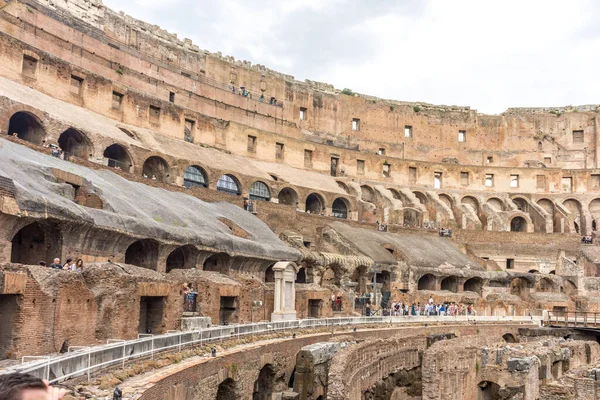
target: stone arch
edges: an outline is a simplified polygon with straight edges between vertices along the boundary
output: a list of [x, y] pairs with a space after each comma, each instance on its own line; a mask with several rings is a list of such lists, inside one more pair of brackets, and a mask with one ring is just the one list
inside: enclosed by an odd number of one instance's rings
[[271, 264], [273, 265], [268, 266], [264, 274], [264, 282], [268, 283], [272, 283], [275, 282], [275, 273], [273, 268], [275, 264]]
[[571, 221], [573, 225], [571, 233], [583, 233], [584, 229], [585, 229], [582, 212], [582, 207], [580, 202], [577, 199], [571, 198], [566, 200], [561, 203], [571, 212], [572, 217]]
[[231, 174], [224, 174], [218, 179], [217, 184], [217, 191], [227, 193], [233, 195], [240, 195], [242, 192], [241, 184], [238, 178]]
[[455, 293], [459, 292], [458, 291], [458, 278], [455, 276], [449, 276], [441, 280], [441, 290], [446, 290]]
[[19, 111], [12, 115], [9, 121], [9, 124], [7, 132], [10, 135], [17, 134], [20, 139], [33, 143], [37, 145], [41, 145], [46, 137], [46, 133], [43, 127], [41, 120], [33, 113], [25, 111]]
[[593, 222], [592, 227], [594, 231], [600, 230], [600, 198], [596, 198], [591, 201], [589, 205], [589, 210], [591, 214]]
[[339, 287], [341, 282], [342, 272], [340, 266], [336, 264], [328, 265], [323, 273], [321, 280], [321, 286], [334, 285]]
[[427, 197], [425, 194], [419, 191], [413, 191], [413, 193], [417, 198], [422, 205], [426, 206], [428, 202]]
[[501, 211], [505, 211], [504, 202], [500, 199], [496, 197], [490, 197], [486, 202], [486, 204], [496, 211], [501, 212]]
[[481, 278], [477, 277], [473, 277], [465, 281], [464, 285], [463, 286], [463, 290], [466, 292], [473, 292], [482, 295], [483, 281]]
[[157, 269], [157, 263], [159, 251], [159, 243], [152, 239], [141, 239], [130, 244], [125, 253], [125, 263], [148, 269], [155, 270]]
[[197, 165], [192, 165], [187, 167], [184, 173], [184, 185], [187, 189], [194, 187], [207, 187], [209, 182], [207, 173], [203, 168]]
[[507, 333], [502, 336], [503, 340], [507, 343], [515, 343], [517, 342], [515, 337], [514, 335], [510, 333]]
[[570, 280], [565, 280], [564, 283], [563, 288], [563, 292], [569, 296], [572, 296], [577, 294], [577, 285]]
[[553, 292], [554, 290], [554, 282], [548, 278], [544, 277], [542, 277], [538, 282], [537, 287], [537, 291], [542, 292]]
[[279, 204], [289, 205], [292, 206], [297, 207], [298, 201], [298, 197], [297, 192], [293, 189], [289, 187], [288, 187], [281, 189], [278, 194], [278, 200]]
[[336, 181], [337, 185], [347, 194], [349, 194], [349, 188], [344, 182], [340, 181]]
[[512, 200], [513, 204], [514, 203], [518, 210], [523, 212], [525, 213], [529, 213], [529, 205], [528, 201], [524, 198], [520, 197], [516, 197], [512, 198]]
[[56, 256], [60, 259], [62, 246], [62, 236], [58, 225], [52, 222], [43, 221], [37, 222], [37, 221], [29, 224], [20, 229], [13, 237], [11, 241], [11, 258], [9, 262], [30, 265], [37, 265], [42, 261], [46, 262], [48, 266]]
[[87, 160], [92, 157], [91, 150], [91, 142], [84, 133], [74, 128], [69, 128], [60, 135], [58, 139], [58, 144], [67, 156], [73, 156]]
[[119, 144], [112, 144], [105, 149], [103, 155], [106, 165], [113, 168], [117, 168], [130, 173], [133, 166], [132, 158], [128, 151], [122, 146]]
[[474, 211], [478, 214], [479, 214], [479, 206], [480, 208], [479, 202], [475, 197], [467, 195], [461, 198], [461, 204], [471, 206]]
[[419, 226], [421, 223], [421, 213], [419, 210], [412, 208], [404, 208], [403, 211], [403, 221], [405, 225], [412, 226]]
[[362, 185], [360, 186], [361, 190], [361, 200], [367, 202], [375, 204], [375, 193], [373, 189], [373, 188], [367, 185]]
[[230, 258], [229, 254], [223, 253], [215, 253], [208, 257], [204, 262], [203, 266], [203, 270], [208, 271], [218, 272], [222, 274], [227, 274], [229, 270]]
[[306, 199], [305, 206], [306, 204], [306, 211], [312, 214], [320, 214], [324, 213], [325, 207], [325, 202], [323, 198], [320, 194], [315, 193], [311, 193]]
[[554, 214], [554, 202], [546, 198], [542, 198], [537, 201], [537, 204], [545, 210], [549, 215], [553, 216]]
[[435, 290], [436, 288], [436, 279], [434, 275], [430, 274], [425, 274], [419, 278], [417, 285], [417, 289], [420, 290]]
[[233, 400], [241, 398], [240, 391], [236, 382], [231, 378], [227, 378], [219, 384], [216, 396], [216, 400]]
[[539, 271], [535, 269], [532, 269], [528, 271], [528, 273], [533, 274], [539, 274]]
[[267, 184], [261, 181], [256, 181], [251, 184], [249, 194], [251, 200], [264, 201], [269, 201], [271, 198], [271, 193], [269, 188]]
[[517, 277], [512, 280], [510, 284], [510, 293], [519, 297], [521, 297], [527, 293], [530, 286], [527, 280], [523, 278]]
[[307, 279], [306, 268], [307, 267], [303, 266], [299, 268], [297, 273], [295, 283], [299, 284], [302, 283], [307, 283]]
[[520, 216], [516, 216], [511, 219], [510, 226], [510, 231], [513, 232], [526, 232], [528, 231], [527, 226], [528, 225], [527, 221], [524, 217]]
[[271, 400], [273, 392], [275, 388], [275, 382], [276, 372], [272, 364], [267, 364], [261, 368], [261, 369], [256, 380], [255, 379], [252, 400]]
[[498, 384], [488, 381], [483, 381], [478, 384], [478, 393], [477, 400], [501, 400], [500, 393], [500, 387]]
[[145, 177], [155, 179], [162, 182], [166, 182], [170, 175], [170, 169], [168, 164], [166, 160], [159, 156], [151, 156], [146, 159], [143, 165], [143, 169], [142, 173]]
[[350, 209], [348, 200], [344, 199], [346, 198], [336, 198], [332, 204], [332, 216], [338, 218], [342, 219], [346, 219], [348, 218], [348, 214]]
[[440, 200], [442, 202], [448, 206], [450, 210], [453, 210], [454, 208], [454, 201], [450, 195], [443, 193], [441, 194], [439, 194], [438, 197]]
[[166, 263], [166, 272], [169, 272], [174, 269], [194, 269], [196, 266], [196, 262], [198, 255], [198, 250], [192, 245], [186, 245], [177, 248], [171, 252], [167, 258]]

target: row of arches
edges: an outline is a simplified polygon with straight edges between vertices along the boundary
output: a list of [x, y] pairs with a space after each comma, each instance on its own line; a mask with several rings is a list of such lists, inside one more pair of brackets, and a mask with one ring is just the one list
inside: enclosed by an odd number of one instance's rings
[[[432, 274], [425, 274], [417, 281], [417, 290], [425, 290], [432, 291], [436, 290], [437, 284], [437, 278]], [[478, 277], [473, 277], [465, 281], [463, 285], [463, 291], [474, 292], [481, 295], [483, 286], [483, 280]], [[456, 276], [449, 276], [441, 279], [440, 286], [441, 290], [446, 290], [455, 293], [459, 292], [459, 278]]]

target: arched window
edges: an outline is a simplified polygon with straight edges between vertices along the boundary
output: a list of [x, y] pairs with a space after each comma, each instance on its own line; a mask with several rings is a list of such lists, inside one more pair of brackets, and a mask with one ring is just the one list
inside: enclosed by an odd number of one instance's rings
[[266, 184], [260, 181], [256, 181], [251, 185], [250, 192], [250, 200], [260, 200], [269, 201], [271, 197], [269, 188]]
[[154, 180], [156, 180], [164, 182], [169, 176], [169, 166], [166, 160], [158, 156], [151, 156], [144, 162], [143, 167], [143, 175]]
[[73, 128], [70, 128], [63, 132], [60, 136], [58, 140], [59, 147], [69, 156], [75, 156], [80, 158], [87, 159], [91, 156], [89, 142], [83, 133]]
[[527, 226], [527, 221], [522, 217], [517, 216], [511, 220], [511, 225], [510, 230], [513, 232], [526, 232]]
[[197, 166], [189, 166], [186, 170], [184, 174], [184, 186], [187, 188], [191, 188], [196, 186], [203, 187], [207, 187], [207, 180], [206, 175], [203, 170], [203, 169]]
[[10, 119], [8, 133], [10, 135], [17, 134], [18, 138], [31, 142], [40, 146], [46, 135], [41, 123], [35, 115], [27, 112], [16, 112]]
[[284, 188], [279, 192], [278, 197], [279, 204], [289, 205], [294, 206], [296, 206], [298, 202], [298, 196], [296, 192], [292, 189], [290, 188]]
[[323, 201], [321, 196], [317, 194], [313, 193], [307, 197], [306, 202], [306, 212], [313, 214], [321, 214], [324, 210], [324, 201]]
[[346, 202], [343, 199], [339, 198], [333, 202], [332, 209], [332, 216], [337, 217], [335, 218], [347, 219], [348, 209]]
[[131, 158], [129, 154], [125, 148], [118, 144], [113, 144], [105, 149], [103, 156], [105, 159], [105, 163], [110, 167], [119, 169], [127, 172], [131, 172], [132, 163]]
[[241, 195], [240, 187], [236, 179], [232, 175], [226, 174], [227, 175], [222, 175], [219, 179], [217, 183], [217, 191], [223, 192], [235, 195]]

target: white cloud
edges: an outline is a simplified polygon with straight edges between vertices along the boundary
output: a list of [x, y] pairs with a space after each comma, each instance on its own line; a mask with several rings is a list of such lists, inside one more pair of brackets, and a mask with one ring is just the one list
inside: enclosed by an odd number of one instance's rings
[[574, 0], [568, 3], [556, 0], [503, 1], [457, 0], [432, 0], [416, 2], [374, 2], [367, 0], [299, 0], [292, 2], [269, 0], [227, 0], [214, 2], [186, 0], [137, 0], [125, 3], [117, 0], [104, 0], [105, 4], [176, 33], [181, 37], [190, 37], [201, 47], [265, 65], [270, 68], [294, 75], [298, 79], [311, 79], [331, 83], [340, 88], [347, 87], [362, 93], [400, 100], [447, 104], [468, 105], [483, 112], [498, 113], [512, 106], [544, 106], [599, 103], [600, 83], [596, 78], [596, 69], [600, 56], [600, 27], [594, 21], [600, 6], [589, 0]]

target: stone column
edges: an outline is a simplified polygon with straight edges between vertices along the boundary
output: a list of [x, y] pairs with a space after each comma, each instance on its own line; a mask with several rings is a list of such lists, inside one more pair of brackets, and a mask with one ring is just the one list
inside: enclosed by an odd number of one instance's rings
[[272, 267], [275, 275], [274, 306], [274, 310], [271, 317], [272, 321], [291, 320], [296, 320], [295, 299], [295, 291], [296, 269], [292, 262], [278, 262]]

